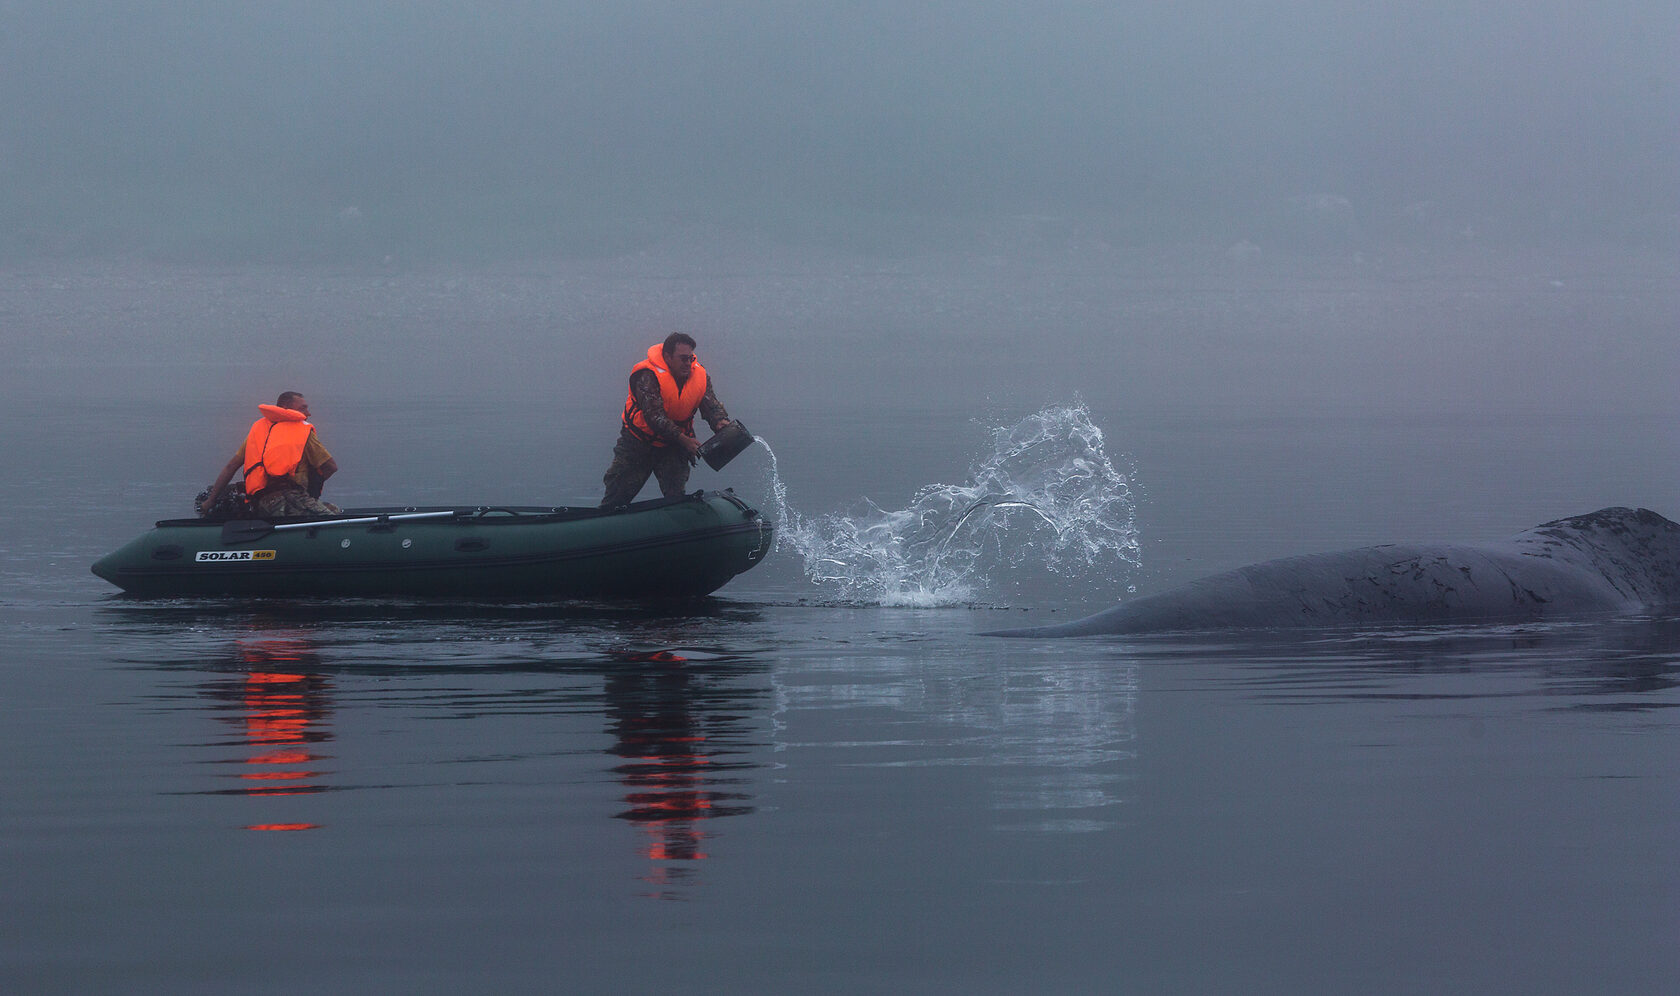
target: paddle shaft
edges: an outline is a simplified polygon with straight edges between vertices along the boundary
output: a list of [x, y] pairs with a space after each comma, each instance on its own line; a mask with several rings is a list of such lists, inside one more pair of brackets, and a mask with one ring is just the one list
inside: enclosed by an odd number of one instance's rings
[[276, 525], [263, 520], [235, 520], [224, 525], [222, 541], [226, 543], [240, 543], [253, 542], [273, 532], [303, 529], [316, 529], [340, 526], [370, 524], [382, 524], [408, 520], [455, 517], [456, 511], [442, 511], [409, 513], [393, 515], [359, 516], [353, 518], [283, 523]]
[[444, 511], [390, 515], [280, 524], [272, 526], [272, 531], [285, 531], [290, 530], [391, 522], [448, 517], [453, 517], [457, 514], [452, 510]]

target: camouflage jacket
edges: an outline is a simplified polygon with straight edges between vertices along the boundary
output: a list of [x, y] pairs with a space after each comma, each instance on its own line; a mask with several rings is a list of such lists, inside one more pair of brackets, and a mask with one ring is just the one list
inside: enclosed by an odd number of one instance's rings
[[[682, 431], [665, 411], [657, 377], [651, 370], [638, 370], [630, 377], [629, 388], [638, 405], [649, 428], [658, 436], [670, 442], [676, 442]], [[708, 373], [707, 389], [699, 404], [697, 413], [715, 432], [721, 422], [730, 417], [715, 395], [715, 382]]]

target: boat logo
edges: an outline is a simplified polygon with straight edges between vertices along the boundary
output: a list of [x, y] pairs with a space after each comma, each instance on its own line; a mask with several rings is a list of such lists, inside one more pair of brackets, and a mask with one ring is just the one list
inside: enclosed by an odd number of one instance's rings
[[276, 550], [240, 550], [236, 551], [198, 551], [195, 560], [200, 563], [219, 562], [239, 562], [270, 561], [276, 558]]

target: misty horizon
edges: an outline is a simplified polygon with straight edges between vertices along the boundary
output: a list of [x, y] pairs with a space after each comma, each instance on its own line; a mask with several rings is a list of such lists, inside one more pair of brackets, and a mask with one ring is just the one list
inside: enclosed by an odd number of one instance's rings
[[0, 3], [7, 29], [0, 44], [0, 259], [141, 254], [167, 259], [331, 260], [621, 254], [694, 225], [756, 231], [778, 240], [864, 248], [964, 242], [999, 217], [1047, 218], [1111, 244], [1250, 243], [1287, 252], [1341, 253], [1383, 244], [1585, 242], [1673, 248], [1680, 240], [1680, 131], [1676, 126], [1680, 9], [1654, 3], [1501, 7], [1456, 3], [1368, 11], [1326, 2], [1006, 5], [611, 5], [288, 4], [255, 8], [195, 3], [123, 5]]

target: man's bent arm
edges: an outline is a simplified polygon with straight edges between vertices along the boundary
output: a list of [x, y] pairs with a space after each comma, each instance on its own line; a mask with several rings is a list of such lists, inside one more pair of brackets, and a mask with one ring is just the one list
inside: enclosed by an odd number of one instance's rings
[[680, 444], [685, 435], [674, 421], [670, 419], [664, 408], [664, 403], [656, 376], [651, 371], [643, 369], [636, 372], [630, 380], [630, 389], [641, 409], [643, 419], [651, 432], [669, 443]]
[[708, 378], [707, 389], [698, 407], [699, 413], [715, 433], [729, 424], [731, 420], [727, 412], [715, 395], [712, 381]]
[[233, 456], [219, 473], [211, 487], [200, 512], [201, 515], [208, 511], [217, 501], [223, 490], [228, 484], [234, 474], [240, 469], [243, 462], [243, 450]]

